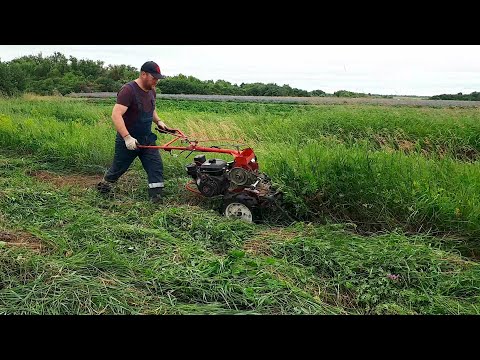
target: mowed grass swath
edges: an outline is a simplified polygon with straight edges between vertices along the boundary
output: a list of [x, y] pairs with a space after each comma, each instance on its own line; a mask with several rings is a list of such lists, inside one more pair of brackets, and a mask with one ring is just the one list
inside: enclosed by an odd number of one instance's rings
[[188, 180], [183, 166], [192, 160], [163, 153], [167, 188], [165, 206], [150, 205], [145, 194], [145, 176], [138, 163], [120, 180], [114, 198], [104, 199], [93, 187], [111, 161], [115, 133], [110, 117], [113, 100], [91, 101], [61, 98], [26, 97], [0, 100], [0, 314], [456, 314], [480, 314], [480, 267], [477, 260], [479, 222], [478, 109], [446, 109], [352, 105], [317, 106], [277, 104], [246, 104], [158, 100], [158, 112], [167, 124], [201, 139], [223, 139], [211, 144], [245, 142], [257, 152], [260, 166], [285, 192], [285, 207], [297, 222], [286, 219], [277, 223], [251, 224], [223, 218], [215, 209], [215, 201], [190, 196], [182, 187]]
[[[165, 206], [159, 207], [123, 192], [119, 198], [105, 199], [81, 181], [61, 186], [33, 175], [46, 171], [63, 175], [62, 182], [72, 177], [50, 163], [26, 156], [0, 155], [0, 313], [5, 314], [479, 314], [480, 265], [444, 247], [443, 240], [427, 236], [407, 236], [397, 233], [366, 237], [353, 235], [349, 225], [320, 225], [297, 223], [287, 227], [272, 227], [229, 220], [197, 206], [185, 206], [170, 198]], [[141, 177], [142, 171], [133, 171], [136, 177]]]

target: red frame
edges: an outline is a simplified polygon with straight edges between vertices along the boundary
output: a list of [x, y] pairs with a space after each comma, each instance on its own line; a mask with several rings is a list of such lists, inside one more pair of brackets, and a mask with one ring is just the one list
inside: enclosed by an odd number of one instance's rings
[[[166, 151], [179, 150], [189, 151], [208, 152], [229, 154], [234, 157], [234, 167], [238, 167], [257, 172], [259, 167], [256, 161], [256, 156], [251, 148], [246, 148], [240, 151], [231, 149], [225, 149], [213, 147], [206, 147], [198, 146], [198, 140], [191, 141], [184, 133], [177, 129], [171, 129], [168, 132], [157, 128], [160, 132], [169, 134], [175, 137], [175, 138], [163, 145], [149, 145], [151, 146], [143, 145], [137, 145], [138, 148], [149, 148], [162, 149]], [[181, 139], [189, 143], [189, 146], [170, 146], [179, 139]]]

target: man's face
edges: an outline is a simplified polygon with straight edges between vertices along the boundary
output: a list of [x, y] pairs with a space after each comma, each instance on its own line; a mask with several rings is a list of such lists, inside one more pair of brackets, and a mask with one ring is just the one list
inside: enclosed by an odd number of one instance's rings
[[154, 90], [157, 84], [158, 80], [159, 79], [155, 78], [152, 74], [146, 72], [146, 83], [145, 87], [150, 90]]

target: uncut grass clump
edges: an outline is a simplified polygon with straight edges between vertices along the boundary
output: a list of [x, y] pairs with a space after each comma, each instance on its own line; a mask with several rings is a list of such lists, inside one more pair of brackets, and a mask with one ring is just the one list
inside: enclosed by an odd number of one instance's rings
[[393, 229], [398, 226], [414, 231], [452, 232], [473, 238], [478, 237], [480, 228], [479, 196], [480, 184], [477, 180], [480, 175], [480, 168], [477, 164], [459, 163], [450, 158], [433, 161], [414, 154], [371, 152], [367, 147], [348, 148], [344, 146], [329, 147], [314, 144], [295, 150], [280, 150], [272, 148], [265, 152], [265, 160], [268, 165], [265, 170], [281, 183], [286, 192], [287, 206], [300, 219], [313, 220], [328, 217], [340, 221], [353, 222], [367, 230]]

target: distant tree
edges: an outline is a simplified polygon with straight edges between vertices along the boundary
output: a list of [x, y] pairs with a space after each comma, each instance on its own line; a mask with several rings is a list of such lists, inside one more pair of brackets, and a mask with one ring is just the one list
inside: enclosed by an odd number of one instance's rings
[[110, 65], [106, 67], [106, 72], [105, 76], [112, 79], [113, 80], [118, 82], [125, 83], [133, 79], [138, 76], [138, 70], [135, 68], [130, 66], [122, 65]]
[[12, 95], [13, 89], [9, 68], [7, 63], [4, 63], [0, 61], [0, 95], [5, 95], [9, 96]]
[[208, 94], [229, 95], [238, 95], [238, 91], [237, 87], [233, 85], [229, 82], [222, 80], [217, 80], [216, 82], [212, 84], [207, 82], [205, 85], [207, 85], [206, 89]]
[[180, 74], [174, 77], [167, 78], [159, 82], [157, 87], [159, 88], [161, 93], [176, 94], [206, 94], [207, 85], [200, 80], [191, 76], [187, 76]]
[[473, 101], [480, 101], [480, 93], [478, 92], [473, 92], [469, 94], [464, 94], [460, 93], [454, 94], [446, 94], [436, 95], [429, 97], [429, 99], [434, 100], [454, 100]]
[[321, 90], [314, 90], [310, 92], [310, 95], [313, 96], [318, 96], [322, 97], [326, 96], [326, 92], [325, 92]]
[[80, 92], [83, 84], [85, 83], [85, 79], [82, 75], [78, 75], [73, 72], [68, 72], [62, 77], [59, 86], [57, 87], [59, 92], [63, 95], [70, 94], [68, 93], [75, 92]]
[[367, 94], [363, 93], [352, 92], [350, 91], [344, 90], [335, 91], [333, 95], [337, 97], [349, 97], [353, 98], [362, 97], [367, 97]]
[[68, 63], [68, 59], [62, 54], [58, 52], [54, 52], [54, 54], [48, 58], [46, 59], [51, 61], [53, 65], [53, 67], [60, 75], [64, 75], [69, 69]]
[[103, 67], [103, 61], [84, 60], [80, 60], [78, 63], [78, 70], [88, 79], [93, 79], [96, 77], [100, 76], [104, 70]]
[[107, 76], [102, 76], [95, 80], [96, 89], [97, 88], [102, 92], [118, 92], [121, 87], [124, 83], [117, 80], [117, 81]]

